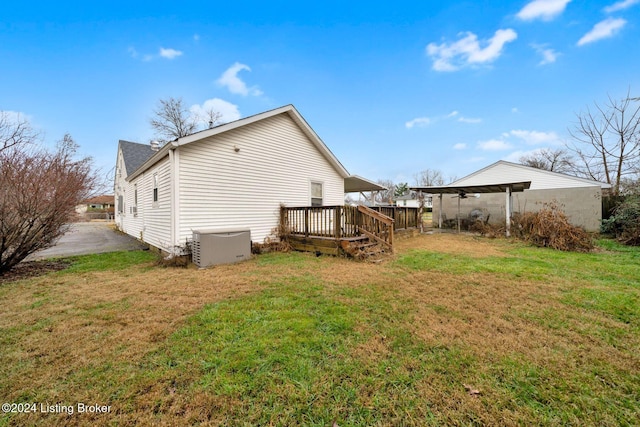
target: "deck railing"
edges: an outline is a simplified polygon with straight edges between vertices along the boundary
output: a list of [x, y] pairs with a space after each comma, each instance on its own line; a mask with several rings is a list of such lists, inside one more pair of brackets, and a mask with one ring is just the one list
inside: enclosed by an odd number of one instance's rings
[[359, 229], [360, 232], [368, 237], [393, 248], [394, 223], [394, 219], [363, 205], [358, 205], [358, 212], [361, 214], [360, 219], [361, 223]]
[[411, 207], [381, 206], [371, 207], [371, 208], [393, 219], [394, 219], [394, 229], [396, 230], [414, 228], [418, 228], [420, 225], [420, 215], [419, 208]]
[[[361, 236], [363, 233], [372, 239], [393, 246], [394, 226], [399, 225], [403, 228], [417, 227], [417, 209], [414, 215], [411, 211], [415, 208], [399, 208], [395, 210], [381, 211], [362, 206], [283, 207], [281, 209], [280, 225], [281, 233], [287, 235], [295, 235], [309, 237], [323, 237], [337, 239], [342, 239]], [[392, 217], [385, 214], [386, 211], [398, 218], [398, 222]]]

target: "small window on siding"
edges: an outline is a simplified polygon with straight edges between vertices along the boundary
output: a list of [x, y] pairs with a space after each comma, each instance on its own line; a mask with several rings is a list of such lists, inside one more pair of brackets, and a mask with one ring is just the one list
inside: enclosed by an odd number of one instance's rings
[[311, 206], [322, 206], [323, 204], [323, 184], [319, 182], [311, 182]]
[[138, 192], [137, 185], [138, 184], [134, 185], [134, 205], [132, 208], [132, 213], [135, 215], [133, 216], [137, 216], [137, 212], [138, 196]]
[[122, 214], [123, 213], [124, 213], [123, 197], [124, 196], [120, 195], [118, 197], [118, 213]]
[[153, 177], [153, 203], [158, 202], [158, 179], [157, 174], [154, 174]]

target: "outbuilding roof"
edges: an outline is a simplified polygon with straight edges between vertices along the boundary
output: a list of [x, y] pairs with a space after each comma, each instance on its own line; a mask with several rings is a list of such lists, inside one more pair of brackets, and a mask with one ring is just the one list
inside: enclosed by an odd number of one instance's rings
[[463, 194], [486, 193], [497, 193], [506, 192], [508, 188], [512, 192], [521, 192], [531, 187], [531, 181], [525, 181], [523, 182], [517, 182], [482, 185], [452, 185], [436, 187], [410, 187], [411, 190], [420, 191], [433, 194]]

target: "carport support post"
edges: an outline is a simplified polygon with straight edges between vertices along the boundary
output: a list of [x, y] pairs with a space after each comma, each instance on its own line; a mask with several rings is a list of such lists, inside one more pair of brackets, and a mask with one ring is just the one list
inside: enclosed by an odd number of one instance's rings
[[510, 237], [511, 233], [510, 230], [512, 210], [512, 205], [511, 190], [510, 186], [506, 186], [506, 201], [505, 205], [506, 227], [506, 237]]
[[443, 198], [443, 194], [441, 192], [439, 195], [439, 206], [438, 225], [439, 229], [442, 229], [443, 224], [442, 223], [442, 215], [443, 201], [442, 203]]

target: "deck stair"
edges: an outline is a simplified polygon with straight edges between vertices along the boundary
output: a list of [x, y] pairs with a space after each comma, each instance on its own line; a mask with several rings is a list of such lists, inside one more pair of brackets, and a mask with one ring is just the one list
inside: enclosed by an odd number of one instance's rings
[[340, 245], [344, 254], [355, 259], [375, 262], [380, 261], [393, 253], [390, 247], [377, 241], [370, 239], [367, 235], [362, 235], [355, 238], [345, 239], [341, 240]]

